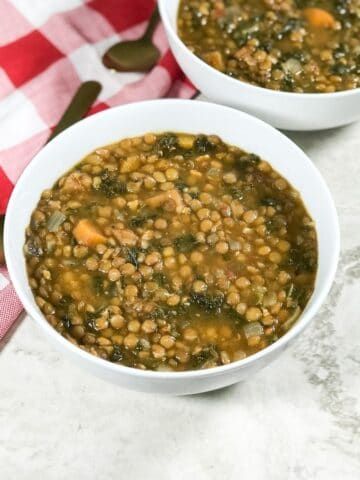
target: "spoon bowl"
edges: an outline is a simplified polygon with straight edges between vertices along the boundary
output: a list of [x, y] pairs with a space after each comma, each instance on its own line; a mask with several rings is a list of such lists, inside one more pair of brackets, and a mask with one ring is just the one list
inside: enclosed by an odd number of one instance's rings
[[140, 39], [118, 42], [107, 50], [103, 56], [103, 63], [107, 68], [114, 69], [120, 72], [149, 71], [156, 63], [160, 57], [160, 50], [152, 43], [152, 36], [160, 18], [158, 8], [155, 7], [145, 32]]
[[156, 46], [153, 45], [151, 41], [145, 38], [133, 41], [125, 41], [116, 44], [105, 53], [103, 57], [103, 64], [108, 68], [112, 68], [118, 71], [124, 72], [139, 71], [148, 71], [154, 66], [160, 57], [160, 53]]

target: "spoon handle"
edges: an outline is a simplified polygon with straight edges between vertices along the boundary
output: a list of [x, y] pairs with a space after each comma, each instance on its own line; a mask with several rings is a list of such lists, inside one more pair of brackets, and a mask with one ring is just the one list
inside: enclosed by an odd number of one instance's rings
[[158, 6], [156, 5], [153, 11], [149, 21], [148, 25], [144, 34], [142, 38], [147, 40], [151, 40], [155, 29], [160, 19], [159, 10], [158, 11]]
[[102, 88], [100, 83], [96, 81], [86, 81], [81, 84], [72, 99], [60, 120], [48, 139], [46, 143], [47, 143], [64, 130], [78, 121], [83, 117], [92, 105], [98, 96]]

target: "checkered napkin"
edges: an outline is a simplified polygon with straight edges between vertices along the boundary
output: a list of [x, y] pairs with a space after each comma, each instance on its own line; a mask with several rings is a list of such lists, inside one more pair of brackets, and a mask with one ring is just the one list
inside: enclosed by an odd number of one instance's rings
[[[136, 39], [142, 34], [155, 4], [153, 0], [0, 0], [0, 213], [4, 213], [13, 187], [24, 168], [44, 144], [52, 129], [56, 125], [80, 83], [85, 80], [98, 80], [103, 87], [100, 97], [89, 113], [94, 113], [113, 106], [140, 100], [168, 97], [190, 98], [195, 90], [179, 69], [169, 50], [163, 29], [160, 24], [154, 34], [153, 40], [161, 52], [161, 60], [148, 74], [111, 72], [102, 65], [101, 58], [106, 49], [121, 39]], [[21, 311], [22, 307], [9, 281], [6, 269], [0, 267], [0, 339], [3, 337]]]

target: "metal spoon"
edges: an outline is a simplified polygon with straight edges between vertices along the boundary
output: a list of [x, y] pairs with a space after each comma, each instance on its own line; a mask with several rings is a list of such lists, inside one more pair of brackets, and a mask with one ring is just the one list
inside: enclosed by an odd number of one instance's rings
[[84, 116], [93, 104], [98, 96], [102, 88], [101, 84], [96, 81], [86, 81], [81, 84], [76, 92], [64, 113], [46, 142], [47, 143], [64, 130], [78, 121]]
[[142, 71], [148, 71], [154, 66], [160, 57], [160, 52], [156, 46], [152, 43], [152, 39], [153, 33], [160, 19], [158, 8], [157, 5], [152, 14], [145, 32], [143, 36], [137, 40], [125, 41], [119, 42], [107, 50], [103, 56], [103, 63], [107, 68], [111, 68], [121, 72]]
[[[95, 81], [87, 81], [82, 83], [79, 87], [61, 118], [46, 143], [47, 143], [64, 130], [78, 121], [84, 116], [93, 104], [98, 96], [102, 87], [100, 83]], [[0, 215], [0, 266], [5, 263], [3, 243], [3, 239], [4, 215]]]

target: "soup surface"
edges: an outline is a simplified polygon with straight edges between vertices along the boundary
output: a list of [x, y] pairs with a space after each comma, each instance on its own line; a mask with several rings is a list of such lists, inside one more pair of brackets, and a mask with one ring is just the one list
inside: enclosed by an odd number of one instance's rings
[[267, 88], [292, 92], [313, 92], [317, 93], [332, 92], [360, 87], [360, 0], [181, 0], [178, 18], [179, 35], [189, 49], [213, 67], [234, 78]]
[[52, 189], [43, 192], [26, 233], [25, 253], [30, 285], [38, 305], [51, 325], [68, 340], [96, 356], [136, 368], [176, 371], [213, 367], [247, 357], [273, 343], [293, 325], [313, 292], [317, 261], [317, 241], [313, 222], [306, 211], [299, 195], [265, 160], [224, 143], [216, 136], [165, 133], [125, 139], [91, 153], [55, 183]]

